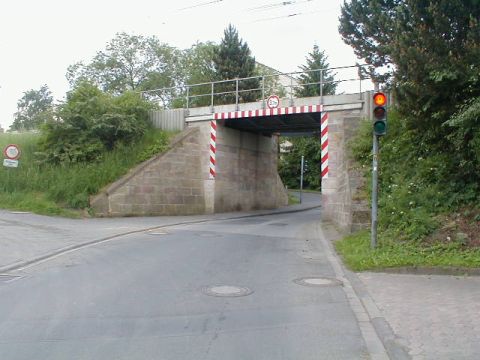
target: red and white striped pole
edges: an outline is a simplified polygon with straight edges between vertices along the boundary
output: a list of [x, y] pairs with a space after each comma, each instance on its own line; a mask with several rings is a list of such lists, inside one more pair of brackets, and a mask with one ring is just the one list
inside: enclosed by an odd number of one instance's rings
[[209, 174], [209, 178], [211, 179], [215, 179], [216, 174], [215, 169], [216, 162], [215, 158], [216, 154], [216, 135], [217, 125], [216, 120], [211, 120], [210, 144], [210, 157]]
[[328, 113], [324, 112], [321, 118], [321, 179], [327, 179], [329, 171], [328, 162], [329, 157], [328, 150]]

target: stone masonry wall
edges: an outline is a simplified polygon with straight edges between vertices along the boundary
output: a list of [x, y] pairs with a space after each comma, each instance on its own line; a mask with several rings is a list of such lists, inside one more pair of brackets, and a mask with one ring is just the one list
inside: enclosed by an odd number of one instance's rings
[[370, 216], [369, 208], [367, 202], [357, 195], [359, 191], [364, 185], [364, 181], [363, 177], [359, 171], [354, 169], [352, 160], [349, 157], [347, 143], [353, 136], [359, 124], [361, 118], [361, 114], [359, 110], [350, 110], [352, 111], [332, 112], [329, 115], [329, 178], [322, 181], [322, 192], [323, 204], [322, 217], [333, 222], [346, 232], [351, 232], [359, 229], [368, 227]]
[[209, 179], [209, 155], [210, 121], [203, 121], [191, 125], [173, 140], [170, 150], [139, 165], [122, 178], [109, 186], [99, 194], [91, 199], [91, 206], [98, 216], [184, 215], [277, 208], [288, 204], [287, 192], [277, 172], [277, 157], [278, 141], [276, 137], [268, 137], [256, 134], [247, 133], [221, 126], [217, 127], [216, 180]]
[[[268, 209], [277, 208], [288, 204], [288, 194], [277, 173], [278, 151], [278, 137], [269, 137], [258, 134], [249, 133], [225, 127], [219, 123], [217, 127], [216, 160], [216, 180], [206, 180], [206, 190], [209, 185], [211, 191], [206, 191], [206, 194], [213, 192], [212, 200], [214, 212], [245, 211], [259, 209]], [[192, 126], [201, 128], [205, 144], [205, 169], [208, 170], [208, 157], [210, 132], [210, 124], [206, 122], [191, 123]]]
[[190, 128], [178, 135], [172, 142], [170, 150], [151, 159], [134, 168], [125, 176], [91, 199], [91, 206], [97, 215], [102, 216], [155, 215], [183, 215], [202, 214], [206, 212], [206, 198], [204, 188], [203, 158], [205, 153], [201, 150], [202, 139], [198, 128]]

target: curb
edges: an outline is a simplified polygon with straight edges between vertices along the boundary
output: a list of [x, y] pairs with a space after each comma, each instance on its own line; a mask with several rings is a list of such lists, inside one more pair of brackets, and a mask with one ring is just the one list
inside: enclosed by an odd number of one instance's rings
[[451, 267], [438, 267], [416, 266], [404, 266], [406, 267], [386, 268], [373, 269], [365, 270], [365, 272], [380, 273], [392, 274], [409, 275], [428, 275], [451, 276], [480, 276], [480, 268]]
[[0, 273], [2, 273], [19, 270], [35, 264], [47, 261], [61, 255], [84, 248], [94, 245], [110, 241], [120, 237], [174, 226], [196, 224], [215, 221], [221, 221], [254, 217], [286, 214], [306, 211], [322, 207], [320, 205], [313, 206], [299, 209], [292, 209], [288, 210], [245, 215], [214, 218], [210, 218], [188, 221], [184, 221], [157, 226], [144, 228], [116, 234], [98, 239], [88, 241], [58, 249], [53, 251], [16, 264], [0, 267]]
[[[333, 256], [340, 265], [344, 276], [348, 281], [357, 298], [369, 319], [374, 331], [384, 348], [389, 359], [400, 360], [407, 360], [411, 358], [404, 340], [396, 335], [370, 295], [358, 276], [353, 272], [347, 269], [342, 260], [333, 247], [333, 242], [338, 236], [333, 236], [326, 231], [322, 231], [322, 235], [332, 252]], [[333, 229], [329, 223], [322, 222], [325, 228]], [[336, 235], [338, 231], [334, 230]]]

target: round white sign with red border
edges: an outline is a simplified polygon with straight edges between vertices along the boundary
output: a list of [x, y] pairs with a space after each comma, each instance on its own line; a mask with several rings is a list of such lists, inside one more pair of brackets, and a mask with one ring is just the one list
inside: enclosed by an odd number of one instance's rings
[[278, 96], [276, 95], [272, 95], [268, 97], [267, 102], [267, 107], [270, 109], [278, 108], [279, 104], [280, 104], [280, 100]]
[[6, 158], [12, 160], [17, 160], [20, 156], [21, 153], [19, 148], [18, 146], [14, 144], [10, 144], [5, 147], [3, 152]]

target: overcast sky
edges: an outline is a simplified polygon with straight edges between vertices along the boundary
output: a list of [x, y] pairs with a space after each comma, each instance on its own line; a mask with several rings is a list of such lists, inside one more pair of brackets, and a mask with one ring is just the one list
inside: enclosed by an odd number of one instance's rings
[[87, 62], [119, 32], [156, 36], [163, 42], [179, 48], [187, 48], [197, 41], [213, 41], [218, 43], [223, 35], [223, 31], [230, 22], [236, 26], [242, 39], [247, 42], [257, 61], [284, 72], [296, 71], [316, 43], [327, 52], [331, 66], [353, 65], [357, 60], [351, 48], [344, 44], [338, 32], [338, 18], [343, 0], [199, 0], [156, 1], [144, 0], [129, 1], [121, 0], [110, 1], [94, 0], [73, 1], [69, 0], [17, 0], [2, 2], [0, 7], [0, 125], [6, 129], [11, 124], [18, 100], [28, 89], [39, 89], [44, 83], [50, 87], [56, 100], [62, 100], [69, 89], [65, 76], [66, 70], [69, 65], [82, 60]]

